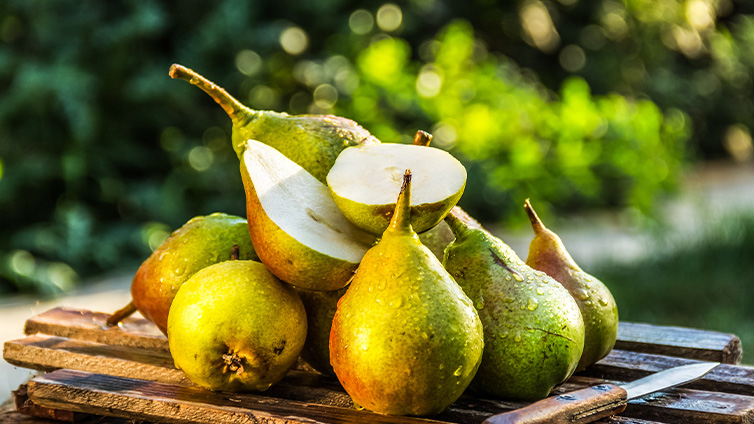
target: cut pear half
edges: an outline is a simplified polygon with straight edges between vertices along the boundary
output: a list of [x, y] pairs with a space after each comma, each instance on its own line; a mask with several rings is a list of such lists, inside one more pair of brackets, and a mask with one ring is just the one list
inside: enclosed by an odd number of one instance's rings
[[327, 182], [335, 202], [345, 216], [358, 227], [374, 235], [381, 235], [389, 225], [401, 185], [404, 172], [410, 168], [412, 176], [411, 225], [417, 233], [424, 232], [439, 223], [459, 200], [464, 190], [467, 176], [464, 166], [446, 151], [426, 146], [382, 143], [373, 145], [349, 147], [341, 152], [327, 176]]
[[251, 239], [260, 259], [272, 273], [285, 282], [304, 289], [325, 291], [336, 290], [345, 286], [353, 275], [362, 258], [375, 238], [360, 230], [346, 219], [335, 204], [327, 187], [300, 166], [275, 149], [255, 140], [248, 140], [241, 161], [241, 172], [247, 200], [247, 217]]

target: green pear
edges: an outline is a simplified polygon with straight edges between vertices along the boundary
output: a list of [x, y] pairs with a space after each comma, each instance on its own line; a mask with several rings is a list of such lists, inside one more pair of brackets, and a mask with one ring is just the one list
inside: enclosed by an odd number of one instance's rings
[[458, 399], [475, 374], [480, 362], [484, 344], [480, 319], [470, 301], [430, 251], [420, 243], [410, 223], [411, 174], [407, 171], [390, 225], [378, 243], [367, 252], [345, 294], [338, 303], [330, 334], [330, 361], [340, 382], [356, 404], [378, 413], [396, 415], [436, 415]]
[[245, 106], [223, 89], [192, 70], [174, 63], [170, 69], [169, 76], [187, 81], [203, 90], [215, 100], [231, 118], [233, 124], [232, 131], [232, 141], [234, 150], [240, 158], [247, 140], [252, 139], [260, 141], [275, 148], [305, 169], [321, 182], [325, 182], [326, 176], [340, 152], [346, 147], [355, 145], [379, 143], [379, 140], [354, 121], [342, 117], [329, 115], [292, 115], [271, 111], [261, 111], [253, 110]]
[[[214, 213], [209, 215], [195, 217], [173, 232], [139, 267], [133, 279], [131, 286], [132, 303], [144, 317], [153, 322], [162, 332], [166, 333], [169, 308], [177, 292], [183, 283], [196, 272], [210, 265], [228, 260], [234, 245], [239, 246], [241, 259], [259, 260], [249, 236], [247, 221], [243, 218], [222, 213]], [[119, 317], [113, 319], [116, 323], [126, 315], [122, 311]]]
[[329, 339], [332, 322], [336, 309], [338, 300], [345, 294], [347, 287], [334, 291], [313, 291], [301, 289], [296, 289], [304, 305], [307, 315], [307, 338], [301, 356], [305, 362], [317, 371], [323, 374], [334, 376], [334, 372], [330, 363]]
[[200, 270], [182, 285], [175, 297], [168, 316], [168, 339], [171, 354], [177, 368], [183, 370], [189, 379], [203, 388], [218, 391], [263, 391], [280, 380], [295, 363], [305, 343], [307, 323], [304, 307], [295, 290], [275, 277], [260, 262], [235, 260], [215, 264]]
[[255, 140], [247, 140], [240, 165], [246, 195], [250, 237], [260, 259], [272, 273], [282, 280], [297, 287], [310, 290], [332, 291], [344, 287], [352, 277], [361, 259], [375, 239], [358, 229], [345, 218], [334, 203], [327, 187], [300, 166], [272, 147]]
[[535, 235], [530, 244], [528, 256], [526, 263], [533, 268], [544, 272], [562, 284], [576, 300], [585, 323], [585, 347], [576, 371], [582, 370], [606, 356], [614, 347], [617, 337], [619, 321], [617, 304], [606, 285], [580, 268], [568, 252], [559, 236], [545, 227], [527, 199], [525, 203], [525, 209], [530, 219]]
[[428, 146], [382, 143], [349, 147], [341, 152], [327, 176], [327, 182], [335, 202], [346, 217], [358, 227], [374, 235], [382, 234], [387, 228], [396, 205], [395, 201], [401, 187], [403, 169], [411, 169], [415, 196], [411, 200], [411, 224], [414, 231], [421, 233], [437, 225], [458, 201], [464, 190], [467, 176], [464, 166], [446, 151]]
[[531, 269], [515, 253], [511, 248], [482, 228], [478, 223], [457, 207], [445, 218], [457, 238], [445, 251], [444, 266], [471, 299], [477, 310], [484, 327], [485, 348], [481, 365], [472, 385], [475, 390], [499, 398], [527, 400], [531, 401], [547, 397], [554, 386], [566, 380], [574, 371], [584, 348], [584, 324], [577, 305], [568, 292], [557, 282], [542, 272]]
[[453, 232], [445, 221], [441, 221], [440, 223], [428, 230], [418, 235], [420, 240], [438, 259], [442, 261], [446, 247], [455, 239]]

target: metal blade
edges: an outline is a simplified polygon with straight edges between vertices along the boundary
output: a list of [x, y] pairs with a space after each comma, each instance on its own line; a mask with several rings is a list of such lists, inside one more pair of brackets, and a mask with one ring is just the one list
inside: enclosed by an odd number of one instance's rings
[[625, 389], [629, 400], [643, 396], [654, 392], [690, 382], [703, 376], [718, 365], [720, 363], [703, 362], [671, 368], [620, 386]]

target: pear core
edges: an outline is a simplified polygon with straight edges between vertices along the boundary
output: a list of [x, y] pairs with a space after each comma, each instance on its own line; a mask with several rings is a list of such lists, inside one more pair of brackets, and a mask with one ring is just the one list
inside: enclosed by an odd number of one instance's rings
[[347, 220], [336, 206], [327, 187], [309, 173], [274, 148], [255, 140], [248, 140], [243, 156], [243, 162], [262, 208], [272, 222], [298, 242], [328, 256], [355, 263], [359, 262], [370, 246], [373, 238], [362, 232]]

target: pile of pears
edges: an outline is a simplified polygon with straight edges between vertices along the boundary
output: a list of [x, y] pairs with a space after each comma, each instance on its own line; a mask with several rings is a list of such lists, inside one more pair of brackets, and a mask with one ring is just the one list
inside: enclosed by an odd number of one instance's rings
[[447, 152], [430, 146], [431, 135], [419, 130], [413, 144], [382, 143], [354, 121], [332, 115], [299, 115], [251, 110], [206, 78], [180, 65], [171, 66], [170, 77], [186, 80], [209, 94], [232, 118], [232, 144], [237, 154], [247, 205], [245, 218], [219, 213], [192, 218], [161, 244], [141, 265], [132, 281], [132, 303], [111, 316], [111, 326], [137, 310], [167, 335], [174, 364], [199, 386], [217, 391], [262, 391], [281, 380], [300, 358], [322, 374], [336, 376], [356, 405], [380, 414], [430, 416], [442, 412], [468, 389], [484, 397], [533, 401], [548, 396], [554, 387], [608, 354], [616, 341], [618, 321], [616, 302], [605, 285], [579, 268], [557, 235], [542, 224], [528, 200], [524, 206], [535, 232], [526, 261], [457, 206], [466, 185], [466, 168]]

